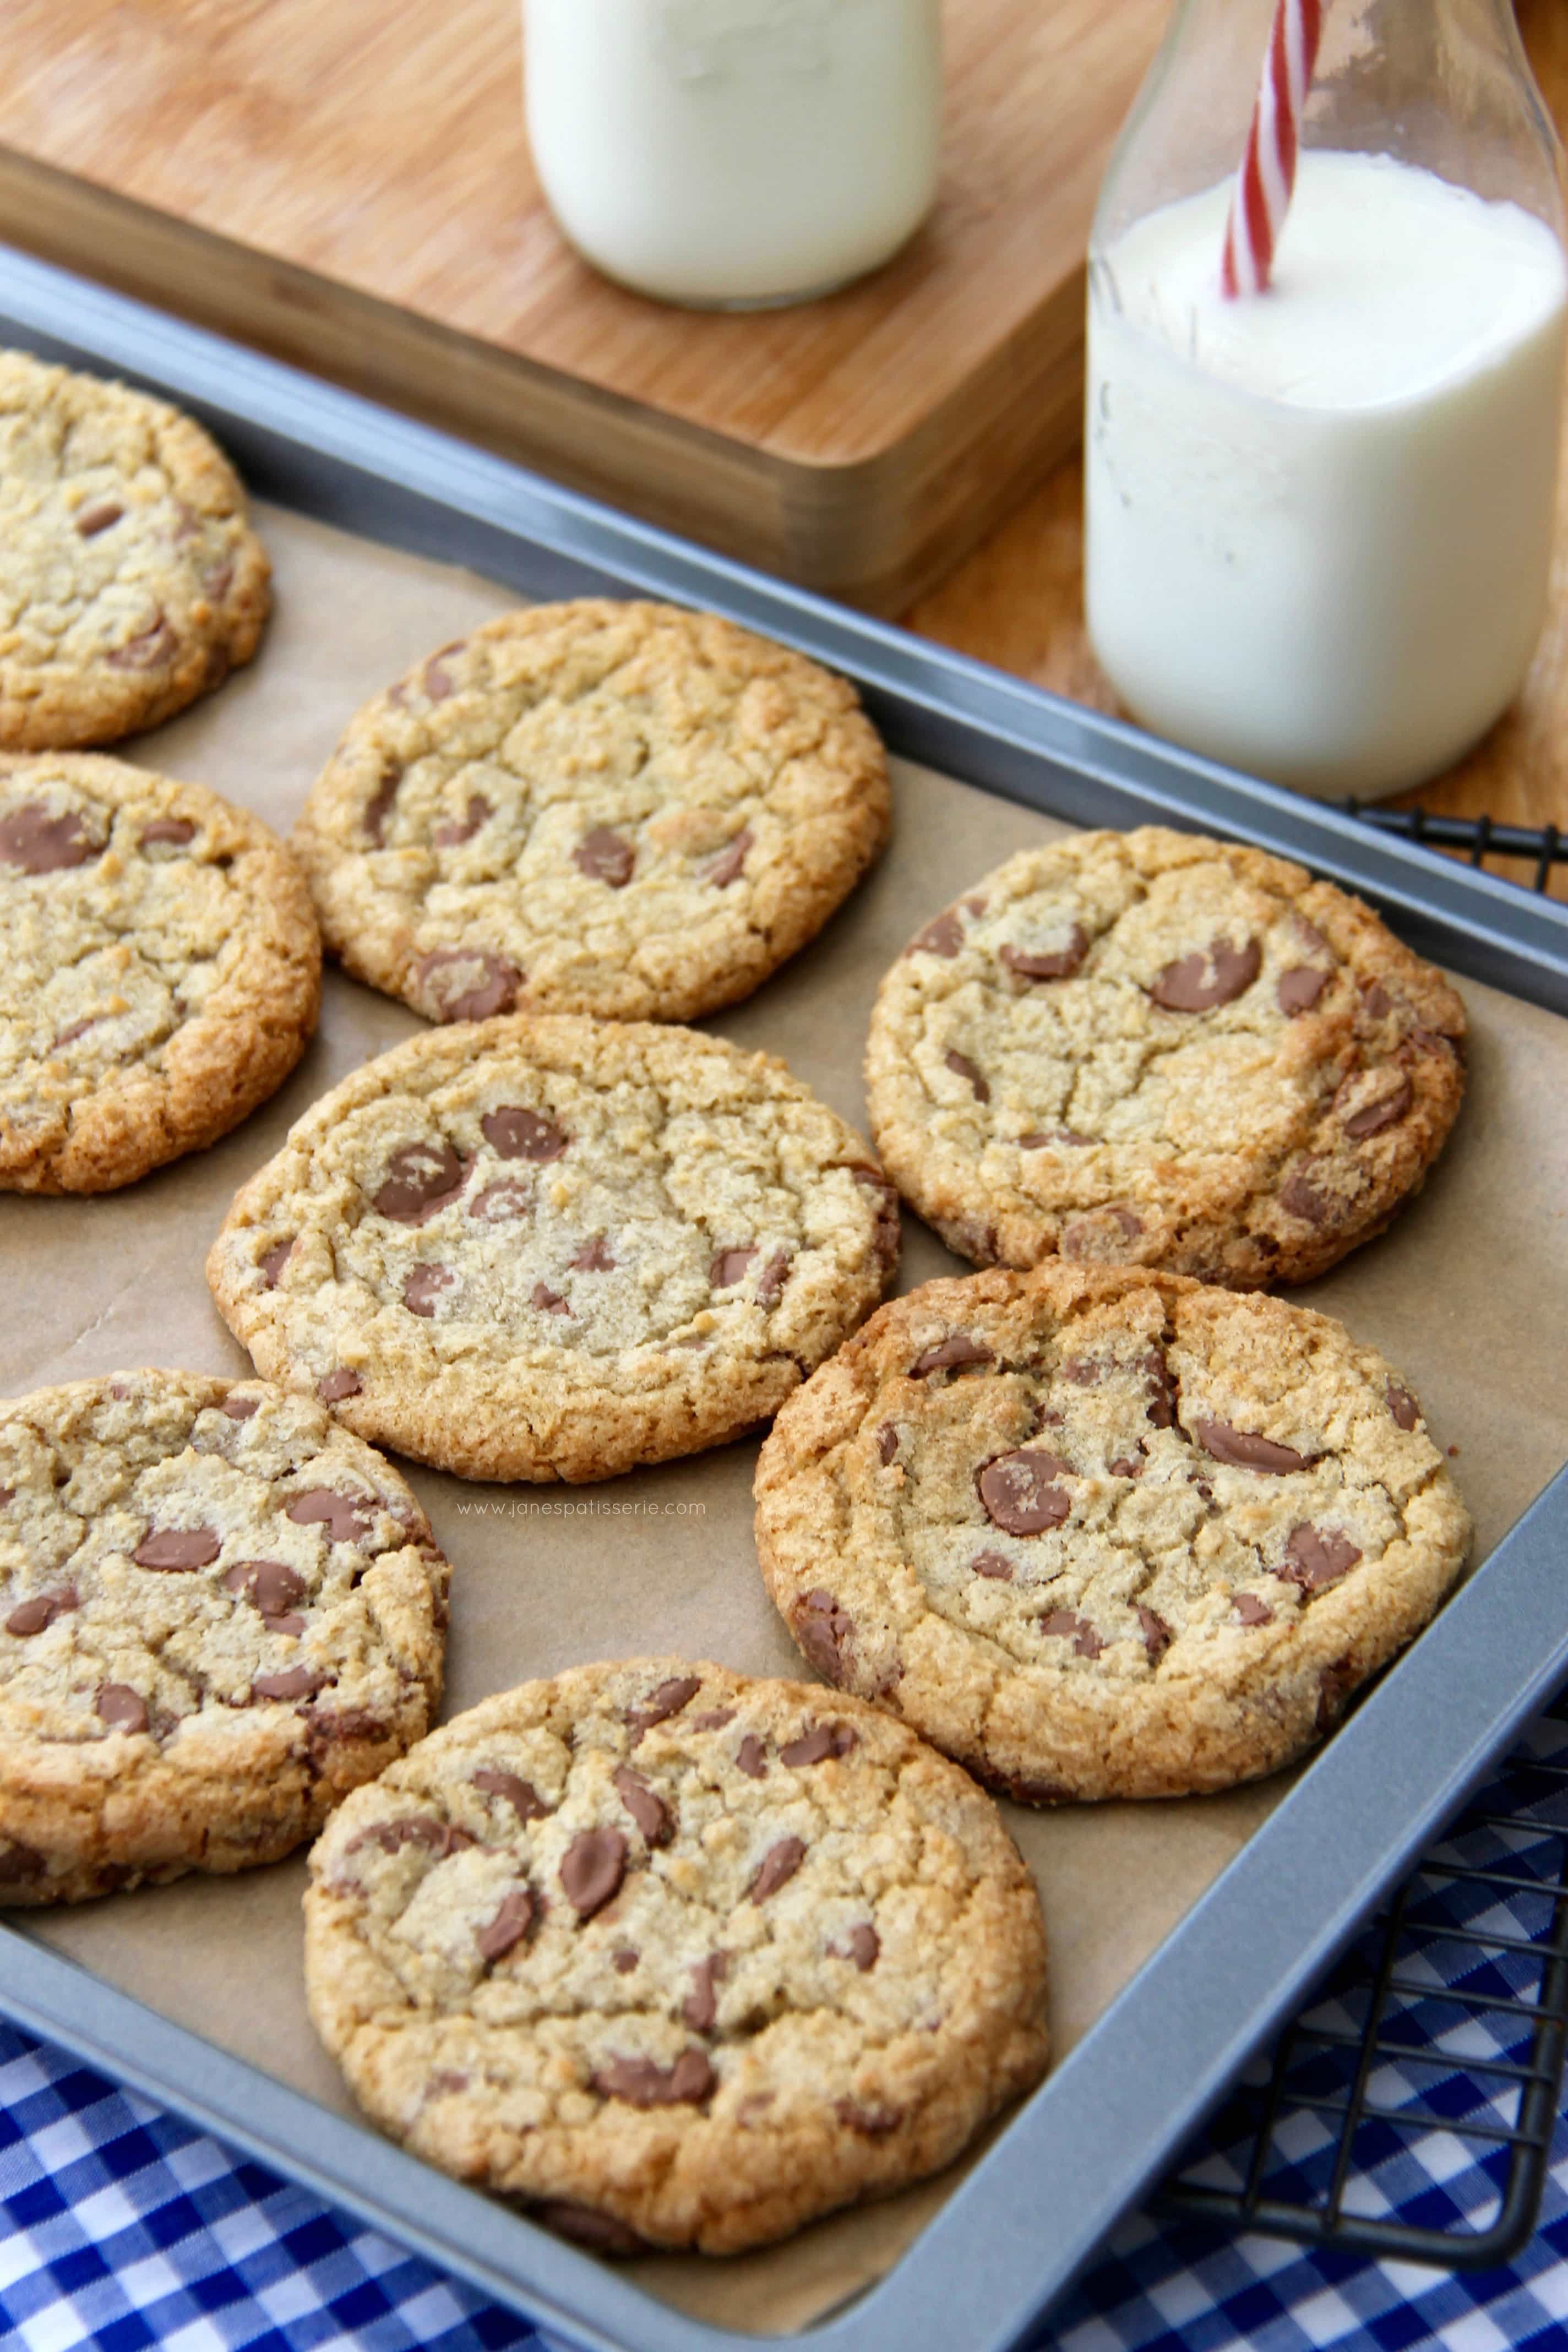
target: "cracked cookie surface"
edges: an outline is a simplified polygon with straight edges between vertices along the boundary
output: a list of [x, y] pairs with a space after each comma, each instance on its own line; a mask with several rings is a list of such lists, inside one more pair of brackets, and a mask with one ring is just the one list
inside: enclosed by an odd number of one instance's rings
[[353, 973], [438, 1023], [529, 1009], [684, 1022], [743, 997], [816, 933], [885, 845], [891, 819], [885, 753], [849, 686], [804, 657], [718, 619], [659, 604], [590, 600], [504, 614], [433, 655], [358, 714], [310, 795], [293, 840], [310, 877], [328, 944]]
[[94, 1192], [115, 1188], [226, 1133], [275, 1090], [299, 1060], [319, 1014], [321, 945], [308, 891], [291, 856], [259, 820], [200, 787], [175, 782], [117, 760], [85, 753], [0, 758], [0, 925], [6, 949], [0, 972], [0, 1190]]
[[54, 750], [107, 742], [168, 719], [253, 656], [269, 608], [269, 563], [247, 520], [244, 491], [230, 465], [201, 426], [168, 404], [129, 387], [47, 364], [19, 352], [0, 352], [0, 747]]
[[678, 1027], [519, 1014], [425, 1034], [365, 1066], [311, 1108], [278, 1155], [238, 1194], [208, 1259], [208, 1278], [224, 1316], [266, 1376], [320, 1395], [359, 1433], [468, 1477], [590, 1480], [723, 1442], [765, 1418], [876, 1305], [898, 1256], [898, 1203], [861, 1140], [773, 1058]]
[[1413, 1397], [1382, 1358], [1322, 1314], [1141, 1269], [1077, 1269], [1057, 1260], [1024, 1275], [999, 1271], [929, 1284], [880, 1311], [784, 1408], [763, 1449], [756, 1478], [758, 1547], [765, 1585], [805, 1655], [830, 1682], [880, 1701], [976, 1773], [1026, 1801], [1173, 1795], [1224, 1788], [1288, 1764], [1333, 1725], [1353, 1690], [1419, 1632], [1461, 1572], [1471, 1523]]
[[69, 1902], [195, 1870], [228, 1872], [274, 1861], [314, 1832], [344, 1793], [378, 1771], [428, 1729], [440, 1693], [448, 1568], [411, 1492], [390, 1465], [312, 1402], [253, 1381], [143, 1370], [40, 1391], [0, 1404], [0, 1904]]
[[1463, 1097], [1465, 1012], [1455, 992], [1356, 899], [1286, 862], [1248, 848], [1150, 828], [1087, 834], [1014, 857], [928, 924], [881, 984], [866, 1056], [871, 1133], [902, 1194], [955, 1251], [979, 1263], [1029, 1266], [1056, 1253], [1080, 1262], [1144, 1263], [1243, 1289], [1313, 1277], [1384, 1227], [1439, 1154]]
[[346, 1804], [312, 1851], [306, 1908], [306, 1979], [312, 2020], [360, 2101], [388, 2134], [460, 2178], [526, 2201], [538, 2217], [601, 2251], [688, 2246], [721, 2253], [768, 2242], [853, 2199], [891, 2190], [949, 2162], [997, 2108], [1037, 2082], [1047, 2061], [1045, 1938], [1037, 1891], [994, 1806], [968, 1778], [882, 1712], [813, 1687], [667, 1658], [584, 1667], [489, 1698], [437, 1732]]

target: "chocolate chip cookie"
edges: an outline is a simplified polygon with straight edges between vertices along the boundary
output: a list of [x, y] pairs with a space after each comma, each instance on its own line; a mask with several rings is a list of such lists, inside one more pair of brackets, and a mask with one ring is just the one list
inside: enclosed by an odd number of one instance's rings
[[330, 946], [354, 974], [441, 1023], [529, 1008], [683, 1022], [743, 997], [816, 933], [886, 843], [891, 815], [885, 755], [850, 687], [807, 660], [719, 619], [652, 604], [592, 600], [504, 614], [432, 656], [358, 715], [310, 794], [296, 834]]
[[884, 1713], [813, 1687], [662, 1659], [582, 1668], [495, 1696], [457, 1718], [349, 1801], [312, 1852], [306, 1909], [306, 1979], [312, 2020], [363, 2106], [389, 2135], [458, 2177], [525, 2201], [537, 2217], [603, 2252], [683, 2246], [723, 2253], [778, 2238], [823, 2212], [924, 2176], [950, 2161], [995, 2110], [1038, 2081], [1047, 2059], [1045, 1938], [1037, 1892], [993, 1805], [967, 1778]]
[[226, 1873], [273, 1861], [315, 1832], [343, 1794], [384, 1768], [428, 1728], [440, 1696], [448, 1570], [416, 1501], [393, 1468], [310, 1400], [199, 1374], [143, 1370], [47, 1389], [0, 1404], [0, 1904], [70, 1902], [195, 1870]]
[[1470, 1521], [1413, 1396], [1382, 1358], [1322, 1314], [1140, 1269], [1076, 1268], [1058, 1260], [1034, 1270], [933, 1282], [886, 1307], [785, 1406], [763, 1450], [756, 1478], [758, 1546], [766, 1586], [808, 1661], [835, 1685], [878, 1699], [985, 1780], [1026, 1801], [1164, 1796], [1220, 1789], [1289, 1763], [1333, 1725], [1352, 1693], [1419, 1632], [1462, 1570]]
[[100, 755], [51, 754], [0, 761], [0, 1190], [91, 1193], [114, 1188], [223, 1135], [275, 1090], [296, 1064], [316, 1024], [320, 996], [321, 943], [307, 888], [290, 855], [260, 821], [205, 791]]
[[269, 563], [248, 522], [244, 491], [231, 467], [203, 428], [163, 400], [14, 352], [0, 352], [0, 747], [51, 750], [103, 743], [162, 722], [217, 685], [255, 653], [269, 606]]
[[1358, 901], [1294, 866], [1252, 849], [1151, 828], [1086, 834], [1014, 857], [926, 925], [882, 983], [866, 1061], [872, 1134], [902, 1194], [957, 1252], [980, 1263], [1029, 1266], [1056, 1253], [1079, 1262], [1147, 1263], [1242, 1289], [1312, 1278], [1384, 1227], [1423, 1181], [1456, 1118], [1463, 1090], [1464, 1009], [1452, 990]]
[[266, 1376], [316, 1394], [362, 1434], [469, 1478], [586, 1481], [724, 1442], [767, 1416], [876, 1305], [898, 1255], [897, 1200], [860, 1139], [773, 1059], [679, 1028], [555, 1015], [516, 1015], [423, 1034], [364, 1066], [317, 1104], [237, 1199], [208, 1260], [208, 1277], [223, 1315]]

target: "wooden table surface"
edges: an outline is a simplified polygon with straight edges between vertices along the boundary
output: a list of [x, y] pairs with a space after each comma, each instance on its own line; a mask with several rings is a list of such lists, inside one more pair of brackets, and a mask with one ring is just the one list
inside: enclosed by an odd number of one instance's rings
[[[1110, 711], [1119, 708], [1086, 642], [1081, 603], [1081, 470], [1076, 458], [1064, 465], [972, 555], [903, 615], [906, 626], [1085, 704]], [[1521, 699], [1470, 756], [1451, 773], [1394, 803], [1537, 826], [1552, 823], [1568, 832], [1568, 468], [1565, 465], [1559, 492], [1556, 554], [1547, 624]], [[1562, 0], [1519, 0], [1520, 19], [1539, 81], [1560, 126], [1568, 131], [1568, 8]], [[1568, 899], [1568, 868], [1557, 868], [1552, 894]], [[1529, 869], [1496, 861], [1490, 870], [1527, 879]]]

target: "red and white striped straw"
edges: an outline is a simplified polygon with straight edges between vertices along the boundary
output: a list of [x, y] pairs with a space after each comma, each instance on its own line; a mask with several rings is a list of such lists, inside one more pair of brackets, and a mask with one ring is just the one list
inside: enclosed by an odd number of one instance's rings
[[1269, 283], [1277, 244], [1289, 204], [1295, 178], [1300, 121], [1321, 41], [1324, 0], [1279, 0], [1245, 152], [1237, 176], [1228, 219], [1221, 270], [1222, 289], [1227, 299], [1264, 291]]

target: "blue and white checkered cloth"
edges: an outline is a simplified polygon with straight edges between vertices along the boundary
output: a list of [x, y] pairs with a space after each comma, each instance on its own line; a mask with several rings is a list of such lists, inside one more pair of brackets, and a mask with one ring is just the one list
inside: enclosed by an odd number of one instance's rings
[[[479, 2351], [529, 2343], [528, 2325], [258, 2165], [237, 2159], [195, 2128], [0, 2022], [0, 2340], [25, 2352], [132, 2352], [154, 2345], [177, 2352]], [[1427, 2343], [1460, 2352], [1568, 2340], [1568, 2118], [1559, 2118], [1539, 2231], [1525, 2252], [1506, 2267], [1458, 2274], [1136, 2216], [1120, 2227], [1041, 2340], [1055, 2352], [1388, 2352]], [[1487, 1793], [1513, 1821], [1472, 1830], [1429, 1858], [1437, 1865], [1408, 1906], [1395, 1990], [1382, 2018], [1383, 2058], [1367, 2086], [1376, 2105], [1436, 2117], [1426, 2129], [1362, 2126], [1348, 2210], [1428, 2226], [1482, 2228], [1497, 2210], [1507, 2152], [1460, 2137], [1466, 2124], [1513, 2125], [1516, 2094], [1466, 2067], [1524, 2055], [1529, 2019], [1479, 2008], [1474, 1996], [1531, 1998], [1540, 1968], [1525, 1954], [1483, 1957], [1451, 1937], [1459, 1926], [1536, 1941], [1549, 1929], [1565, 1801], [1515, 1781]], [[1320, 2188], [1333, 2158], [1331, 2117], [1293, 2106], [1273, 2145], [1268, 2185], [1284, 2197]], [[1321, 1993], [1310, 2018], [1354, 2040], [1365, 2012], [1352, 1959]], [[1289, 2075], [1295, 2088], [1330, 2099], [1354, 2068], [1328, 2043], [1309, 2049]], [[1542, 1888], [1507, 1895], [1444, 1876], [1443, 1860], [1499, 1865]], [[1235, 2185], [1247, 2147], [1219, 2123], [1205, 2146], [1197, 2177]], [[1543, 1717], [1521, 1752], [1568, 1764], [1568, 1725]]]

